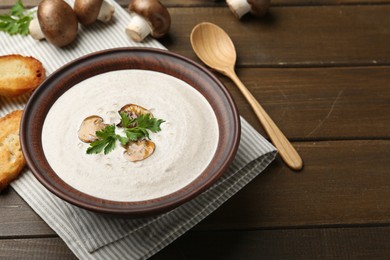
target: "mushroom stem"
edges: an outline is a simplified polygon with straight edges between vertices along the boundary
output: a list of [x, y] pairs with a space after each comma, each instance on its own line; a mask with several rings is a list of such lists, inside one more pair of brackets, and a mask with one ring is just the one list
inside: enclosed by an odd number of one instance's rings
[[135, 14], [132, 19], [126, 30], [127, 35], [132, 39], [137, 42], [141, 42], [145, 37], [151, 33], [151, 28], [147, 21], [141, 16]]
[[226, 0], [226, 2], [228, 5], [230, 9], [237, 18], [239, 19], [244, 15], [249, 12], [250, 12], [251, 8], [250, 4], [246, 1], [248, 0]]
[[99, 13], [97, 17], [97, 19], [103, 22], [108, 22], [112, 17], [115, 11], [115, 10], [114, 6], [105, 1], [103, 1]]
[[41, 40], [45, 38], [45, 37], [41, 29], [39, 22], [37, 18], [34, 18], [30, 23], [29, 28], [29, 32], [33, 39], [34, 38], [36, 40]]

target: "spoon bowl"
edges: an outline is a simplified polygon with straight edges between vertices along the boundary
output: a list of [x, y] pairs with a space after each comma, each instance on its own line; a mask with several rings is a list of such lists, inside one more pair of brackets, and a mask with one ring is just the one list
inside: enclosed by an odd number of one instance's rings
[[236, 62], [236, 56], [237, 58], [235, 47], [230, 37], [221, 28], [210, 23], [205, 22], [197, 25], [193, 30], [191, 34], [191, 40], [192, 46], [194, 50], [197, 55], [204, 63], [213, 68], [224, 74], [225, 74], [225, 71], [229, 71], [233, 70]]
[[197, 25], [193, 28], [190, 39], [193, 49], [198, 57], [206, 64], [210, 67], [229, 77], [237, 86], [240, 90], [251, 106], [271, 140], [278, 150], [279, 153], [284, 162], [292, 169], [299, 170], [304, 166], [301, 158], [295, 149], [278, 127], [255, 98], [240, 80], [236, 74], [234, 68], [236, 61], [236, 51], [233, 42], [224, 30], [214, 24], [205, 22]]

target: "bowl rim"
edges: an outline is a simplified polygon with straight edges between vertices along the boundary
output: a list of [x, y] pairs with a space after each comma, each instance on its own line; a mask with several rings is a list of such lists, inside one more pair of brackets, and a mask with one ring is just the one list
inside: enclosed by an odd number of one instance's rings
[[[96, 212], [113, 215], [142, 216], [164, 212], [174, 208], [190, 200], [212, 185], [226, 171], [233, 160], [238, 149], [241, 131], [239, 115], [234, 101], [227, 89], [219, 79], [206, 68], [183, 56], [166, 50], [146, 47], [126, 47], [105, 50], [92, 53], [76, 59], [62, 66], [51, 74], [34, 92], [27, 103], [22, 118], [20, 130], [21, 145], [27, 164], [35, 177], [43, 186], [58, 197], [76, 206]], [[79, 191], [60, 179], [51, 168], [45, 158], [40, 140], [38, 128], [42, 128], [44, 120], [49, 109], [61, 95], [76, 84], [71, 81], [77, 78], [74, 74], [74, 69], [95, 60], [111, 63], [120, 62], [120, 54], [130, 59], [145, 59], [140, 61], [148, 63], [153, 58], [172, 60], [180, 64], [176, 64], [181, 69], [186, 66], [185, 70], [192, 69], [203, 74], [198, 75], [214, 83], [214, 87], [219, 87], [217, 92], [222, 93], [224, 101], [230, 107], [223, 107], [230, 113], [229, 138], [229, 150], [224, 152], [224, 160], [219, 162], [219, 168], [210, 176], [203, 181], [199, 180], [200, 185], [191, 188], [190, 184], [175, 192], [155, 199], [132, 202], [114, 201], [97, 198]], [[56, 83], [64, 74], [65, 82], [70, 81], [69, 87], [65, 90], [64, 83]], [[210, 102], [210, 97], [206, 97], [207, 93], [199, 91], [199, 86], [191, 85]], [[98, 66], [89, 64], [85, 69], [86, 73]], [[200, 174], [201, 178], [206, 171], [210, 171], [210, 165]], [[51, 101], [42, 101], [43, 97], [49, 97]], [[216, 105], [213, 103], [212, 107], [215, 113]], [[158, 71], [165, 70], [167, 68], [160, 67]], [[88, 78], [82, 76], [79, 82]], [[33, 118], [38, 118], [38, 122], [34, 122]], [[210, 162], [215, 160], [216, 153]], [[221, 126], [219, 121], [219, 129], [221, 132]], [[49, 107], [44, 105], [48, 102]], [[98, 73], [91, 76], [102, 74]], [[112, 71], [117, 69], [108, 69]], [[92, 199], [94, 203], [90, 204]], [[135, 57], [132, 55], [140, 55]], [[178, 78], [187, 82], [182, 78]], [[158, 70], [148, 69], [154, 71]]]

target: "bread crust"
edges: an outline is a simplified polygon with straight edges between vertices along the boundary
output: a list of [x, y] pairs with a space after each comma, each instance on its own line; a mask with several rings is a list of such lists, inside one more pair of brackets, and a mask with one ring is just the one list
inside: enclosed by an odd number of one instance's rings
[[19, 132], [20, 126], [23, 110], [17, 110], [12, 112], [4, 117], [0, 118], [0, 193], [12, 180], [16, 179], [26, 163], [22, 151], [20, 143]]
[[38, 87], [46, 77], [46, 72], [41, 62], [33, 57], [28, 57], [16, 54], [11, 54], [13, 55], [0, 56], [0, 95], [4, 96], [13, 97], [19, 96], [28, 92]]

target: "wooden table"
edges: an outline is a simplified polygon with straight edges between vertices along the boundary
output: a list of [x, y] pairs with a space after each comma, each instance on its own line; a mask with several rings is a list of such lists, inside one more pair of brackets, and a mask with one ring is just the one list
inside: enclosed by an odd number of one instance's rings
[[[239, 22], [231, 13], [223, 1], [201, 0], [165, 0], [172, 17], [172, 26], [169, 36], [160, 41], [169, 49], [199, 62], [191, 48], [189, 38], [192, 28], [199, 22], [208, 21], [218, 24], [231, 35], [238, 53], [238, 75], [292, 142], [302, 156], [305, 166], [301, 172], [294, 172], [287, 168], [279, 158], [264, 172], [214, 213], [190, 231], [156, 255], [152, 259], [269, 259], [388, 259], [390, 255], [390, 16], [390, 0], [273, 0], [269, 15], [261, 19], [246, 17]], [[7, 189], [0, 197], [0, 258], [51, 259], [74, 259], [73, 255], [62, 241], [30, 208], [12, 189]], [[250, 107], [239, 92], [226, 77], [218, 75], [234, 97], [240, 112], [260, 133], [265, 134]], [[14, 4], [14, 0], [1, 0], [0, 13]], [[39, 0], [24, 0], [26, 6], [35, 6]], [[129, 1], [119, 0], [120, 4], [126, 5]]]

